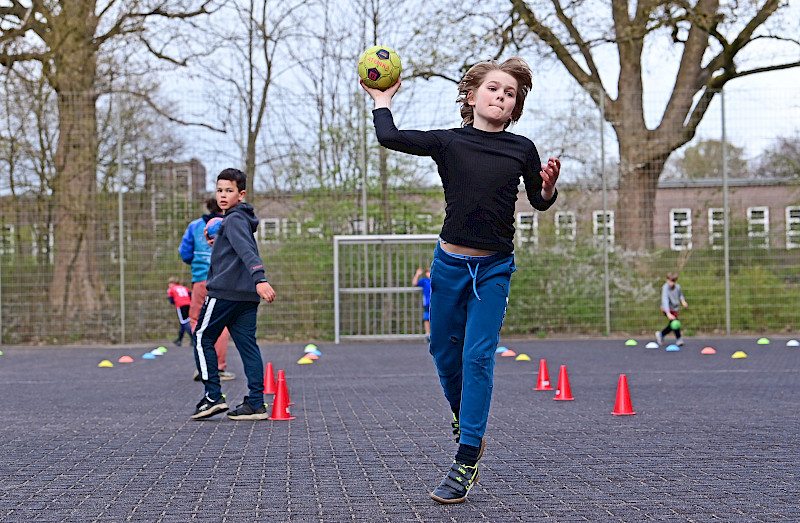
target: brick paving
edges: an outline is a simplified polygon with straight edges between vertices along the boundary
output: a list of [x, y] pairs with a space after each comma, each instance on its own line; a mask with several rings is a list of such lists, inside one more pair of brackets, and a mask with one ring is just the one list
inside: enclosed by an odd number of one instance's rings
[[[530, 521], [544, 517], [554, 521], [800, 521], [800, 422], [796, 413], [800, 397], [800, 348], [785, 347], [787, 338], [773, 338], [771, 345], [757, 345], [754, 339], [690, 339], [679, 353], [646, 348], [625, 346], [623, 340], [502, 340], [502, 344], [531, 357], [529, 363], [497, 356], [494, 395], [479, 482], [463, 505], [441, 506], [427, 497], [446, 472], [455, 450], [445, 402], [427, 350], [420, 342], [317, 344], [324, 355], [312, 365], [297, 365], [303, 344], [262, 345], [263, 358], [286, 373], [295, 421], [232, 421], [223, 416], [200, 422], [188, 419], [202, 393], [200, 384], [191, 380], [193, 365], [190, 348], [174, 348], [154, 361], [140, 358], [151, 347], [4, 348], [0, 361], [3, 424], [0, 428], [0, 521], [234, 521], [341, 522], [352, 521]], [[556, 382], [560, 365], [567, 365], [574, 402], [553, 401], [554, 392], [534, 391], [540, 358], [547, 360], [551, 381]], [[240, 377], [222, 384], [230, 404], [238, 404], [247, 391], [238, 354], [232, 348], [229, 367]], [[611, 416], [620, 373], [626, 373], [636, 416]], [[706, 344], [718, 349], [715, 356], [699, 354]], [[735, 350], [745, 350], [748, 359], [731, 359]], [[114, 368], [97, 368], [103, 358], [114, 362]], [[136, 360], [131, 364], [116, 363], [126, 353]]]

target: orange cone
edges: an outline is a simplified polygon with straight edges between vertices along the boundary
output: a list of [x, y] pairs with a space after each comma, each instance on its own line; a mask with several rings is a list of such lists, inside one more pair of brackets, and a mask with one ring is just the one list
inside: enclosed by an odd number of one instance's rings
[[575, 400], [572, 396], [568, 378], [567, 370], [565, 365], [561, 365], [558, 384], [556, 394], [554, 400]]
[[264, 394], [276, 394], [276, 384], [272, 362], [268, 362], [266, 366], [265, 374], [264, 379]]
[[290, 414], [288, 403], [288, 390], [286, 384], [285, 376], [283, 370], [278, 370], [277, 387], [277, 391], [273, 405], [271, 416], [267, 419], [272, 420], [289, 420], [296, 419]]
[[621, 374], [619, 378], [617, 393], [614, 411], [611, 413], [614, 415], [633, 415], [637, 414], [633, 410], [628, 388], [627, 379], [625, 374]]
[[536, 387], [532, 390], [552, 390], [548, 371], [545, 359], [540, 359], [539, 373]]

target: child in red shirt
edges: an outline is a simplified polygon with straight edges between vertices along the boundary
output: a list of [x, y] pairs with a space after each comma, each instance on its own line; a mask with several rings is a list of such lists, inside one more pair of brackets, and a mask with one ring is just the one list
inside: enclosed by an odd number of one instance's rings
[[176, 306], [178, 316], [180, 324], [178, 338], [173, 342], [177, 346], [181, 346], [184, 333], [188, 333], [191, 338], [191, 329], [189, 315], [189, 310], [191, 303], [191, 293], [185, 286], [181, 285], [178, 277], [171, 277], [168, 281], [169, 286], [167, 294], [170, 302]]

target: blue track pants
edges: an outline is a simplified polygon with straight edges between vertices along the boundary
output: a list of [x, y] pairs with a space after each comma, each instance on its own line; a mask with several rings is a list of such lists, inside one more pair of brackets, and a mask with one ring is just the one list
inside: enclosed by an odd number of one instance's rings
[[465, 260], [454, 257], [445, 252], [437, 244], [431, 268], [431, 333], [430, 352], [433, 357], [445, 396], [453, 410], [458, 410], [461, 433], [460, 443], [479, 446], [486, 429], [493, 385], [495, 353], [508, 302], [511, 276], [516, 269], [513, 254], [500, 253], [484, 257], [475, 257]]

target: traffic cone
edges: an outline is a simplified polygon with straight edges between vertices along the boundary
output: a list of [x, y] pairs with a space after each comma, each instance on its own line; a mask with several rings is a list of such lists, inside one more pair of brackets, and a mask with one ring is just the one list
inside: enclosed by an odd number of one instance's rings
[[619, 378], [617, 393], [614, 411], [611, 413], [614, 415], [633, 415], [637, 414], [633, 411], [626, 376], [625, 374], [621, 374]]
[[273, 365], [271, 362], [267, 362], [264, 379], [264, 394], [276, 394], [276, 383], [274, 374]]
[[277, 392], [273, 404], [271, 415], [268, 419], [271, 420], [289, 420], [296, 419], [290, 414], [288, 403], [288, 391], [283, 370], [279, 370], [277, 380]]
[[531, 390], [553, 390], [551, 385], [548, 371], [546, 361], [545, 359], [541, 359], [540, 361], [538, 378], [536, 387]]
[[568, 378], [567, 370], [565, 365], [561, 365], [558, 384], [556, 394], [554, 400], [575, 400], [572, 396]]

